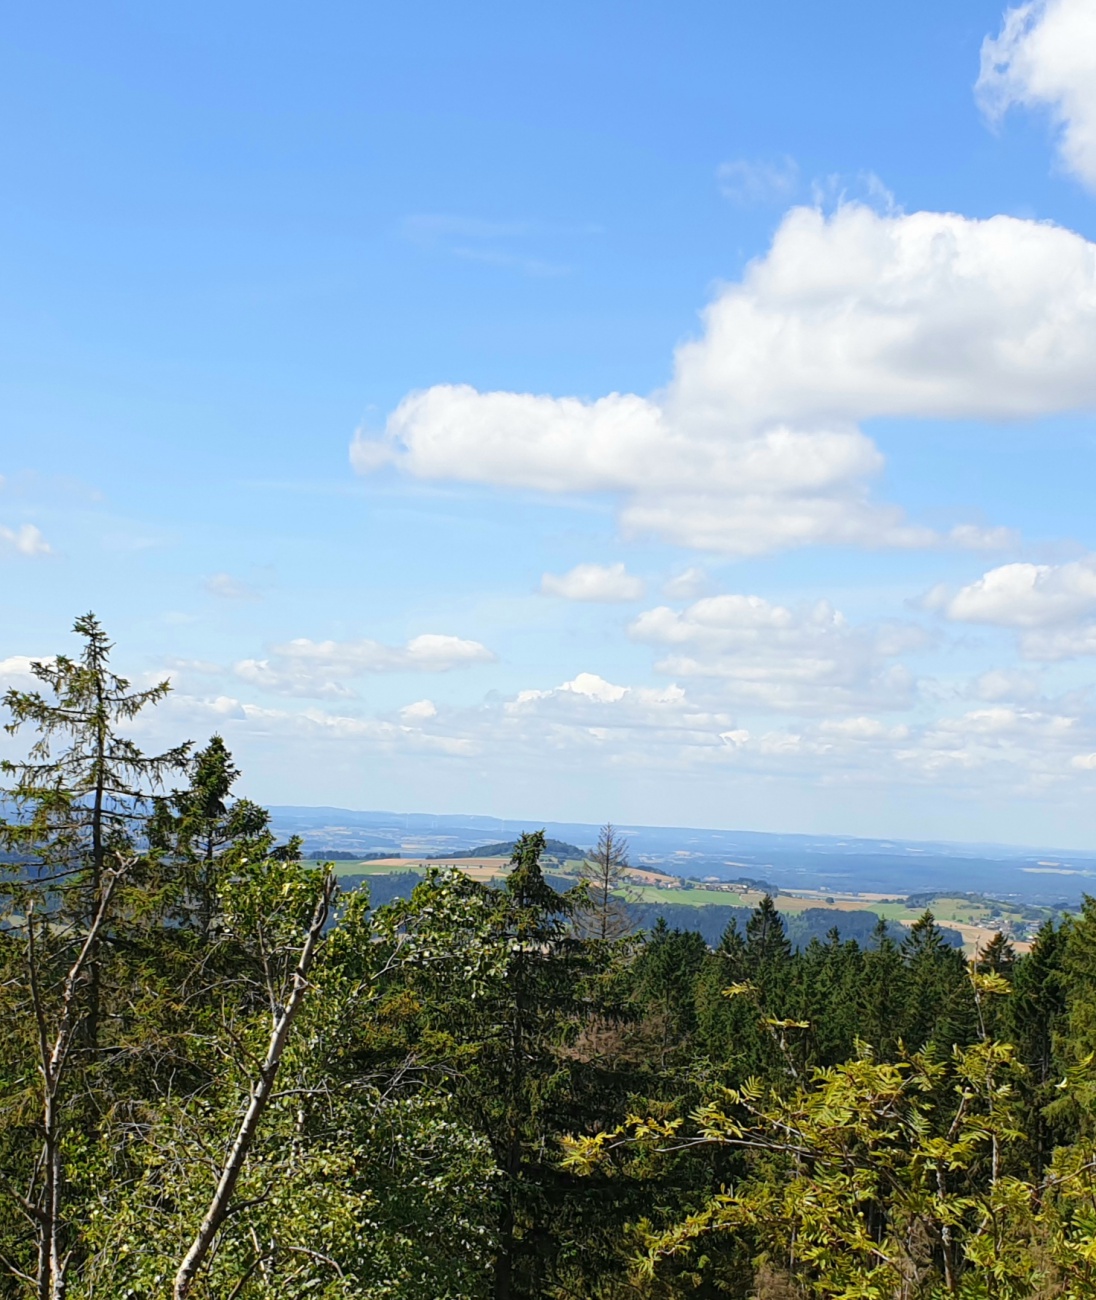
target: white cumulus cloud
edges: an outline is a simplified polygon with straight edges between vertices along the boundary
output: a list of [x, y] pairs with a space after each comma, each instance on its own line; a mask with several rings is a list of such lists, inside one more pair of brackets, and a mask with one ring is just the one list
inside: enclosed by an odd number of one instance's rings
[[605, 565], [586, 563], [576, 566], [563, 575], [543, 574], [540, 591], [545, 595], [556, 596], [575, 601], [598, 602], [627, 602], [641, 599], [645, 593], [645, 585], [642, 579], [627, 572], [624, 563]]
[[1067, 623], [1096, 610], [1096, 557], [1091, 557], [1059, 565], [1014, 563], [996, 567], [950, 596], [943, 592], [931, 594], [929, 603], [938, 607], [952, 620], [1017, 628], [1038, 628]]
[[6, 552], [32, 558], [54, 554], [53, 549], [36, 526], [31, 524], [24, 524], [16, 528], [0, 525], [0, 555]]
[[989, 570], [982, 577], [953, 593], [943, 586], [929, 592], [924, 603], [953, 621], [991, 625], [1019, 630], [1021, 655], [1029, 660], [1054, 661], [1096, 654], [1096, 554], [1061, 564], [1012, 563]]
[[1002, 564], [958, 591], [944, 606], [945, 615], [962, 623], [994, 623], [1003, 628], [1043, 628], [1055, 623], [1065, 623], [1096, 610], [1096, 555], [1066, 564]]
[[1036, 0], [1007, 10], [1000, 35], [984, 40], [977, 94], [986, 114], [996, 122], [1012, 106], [1047, 109], [1059, 128], [1058, 151], [1064, 167], [1091, 188], [1096, 189], [1096, 7], [1091, 0]]
[[405, 722], [412, 723], [425, 721], [436, 717], [438, 710], [434, 703], [428, 699], [423, 699], [404, 706], [399, 712]]
[[601, 751], [610, 763], [629, 765], [688, 752], [734, 747], [746, 733], [734, 730], [732, 715], [699, 707], [687, 698], [685, 691], [675, 683], [662, 687], [638, 687], [619, 685], [594, 673], [584, 672], [554, 688], [525, 690], [503, 703], [499, 720], [488, 722], [497, 742], [523, 750], [535, 745], [562, 752]]
[[463, 481], [553, 492], [610, 492], [621, 500], [621, 524], [627, 534], [653, 533], [678, 544], [738, 555], [819, 543], [889, 546], [956, 545], [983, 548], [1008, 541], [1002, 532], [961, 524], [948, 538], [908, 522], [898, 508], [873, 501], [869, 489], [884, 460], [858, 423], [879, 416], [1010, 418], [1096, 405], [1096, 245], [1054, 225], [1002, 216], [980, 221], [949, 213], [881, 214], [862, 204], [848, 204], [829, 215], [812, 208], [794, 208], [784, 219], [767, 254], [750, 264], [741, 281], [724, 287], [704, 313], [702, 336], [678, 349], [669, 386], [653, 395], [614, 393], [595, 399], [514, 392], [480, 392], [467, 385], [440, 385], [408, 395], [391, 414], [382, 437], [356, 436], [351, 458], [363, 474], [390, 463], [419, 478]]

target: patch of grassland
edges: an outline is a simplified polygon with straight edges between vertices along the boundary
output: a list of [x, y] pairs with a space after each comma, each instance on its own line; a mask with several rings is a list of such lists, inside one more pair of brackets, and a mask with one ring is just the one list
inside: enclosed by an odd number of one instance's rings
[[693, 906], [701, 906], [715, 904], [727, 906], [740, 906], [749, 905], [739, 893], [696, 887], [691, 889], [669, 888], [660, 888], [652, 886], [630, 886], [627, 892], [629, 897], [635, 897], [638, 901], [669, 904], [683, 904]]
[[362, 862], [339, 861], [332, 864], [334, 872], [337, 877], [350, 876], [366, 876], [395, 874], [417, 868], [419, 863], [410, 859], [405, 864], [396, 865], [391, 862], [380, 862], [367, 860]]

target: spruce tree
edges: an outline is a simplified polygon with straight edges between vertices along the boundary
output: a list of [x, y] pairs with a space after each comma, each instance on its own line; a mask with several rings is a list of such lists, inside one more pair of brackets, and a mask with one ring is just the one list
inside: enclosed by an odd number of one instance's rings
[[791, 945], [787, 938], [784, 922], [771, 896], [766, 894], [749, 919], [746, 930], [746, 948], [748, 964], [755, 973], [781, 966], [790, 957]]
[[727, 994], [728, 989], [748, 979], [746, 940], [733, 916], [728, 923], [715, 950], [705, 957], [696, 987], [697, 1038], [699, 1051], [717, 1067], [726, 1071], [733, 1082], [741, 1081], [756, 1069], [760, 1058], [756, 1009], [753, 1004]]
[[918, 1049], [933, 1043], [940, 1053], [950, 1054], [954, 1046], [969, 1044], [977, 1036], [976, 1013], [965, 961], [962, 952], [949, 946], [931, 911], [926, 911], [911, 928], [901, 947], [907, 973], [907, 999], [905, 1025], [907, 1047]]
[[1025, 1131], [1030, 1145], [1034, 1172], [1041, 1176], [1049, 1160], [1057, 1133], [1064, 1137], [1062, 1118], [1068, 1121], [1068, 1113], [1055, 1122], [1054, 1113], [1047, 1110], [1061, 1097], [1057, 1085], [1066, 1074], [1071, 1054], [1066, 1021], [1069, 984], [1064, 965], [1068, 929], [1049, 920], [1038, 930], [1030, 952], [1017, 962], [1013, 977], [1013, 994], [1006, 1000], [1003, 1036], [1015, 1045], [1018, 1060], [1028, 1069]]
[[805, 951], [801, 951], [792, 965], [789, 991], [782, 1012], [787, 1017], [807, 1021], [811, 1027], [807, 1036], [807, 1064], [817, 1066], [833, 1065], [854, 1055], [855, 1041], [862, 1032], [857, 996], [862, 977], [863, 955], [856, 941], [842, 942], [838, 928], [834, 927], [828, 932], [826, 944], [813, 939]]
[[[1096, 898], [1085, 894], [1079, 916], [1073, 917], [1062, 930], [1060, 959], [1062, 976], [1060, 988], [1065, 997], [1065, 1011], [1053, 1040], [1053, 1052], [1073, 1086], [1057, 1101], [1051, 1104], [1048, 1113], [1056, 1124], [1065, 1124], [1073, 1134], [1091, 1136], [1096, 1130], [1096, 940]], [[1056, 980], [1052, 977], [1047, 981], [1046, 992], [1053, 999]], [[1052, 956], [1053, 948], [1049, 946], [1044, 958]]]
[[1011, 977], [1016, 963], [1016, 951], [1003, 933], [997, 932], [977, 954], [976, 965], [980, 972], [990, 972]]
[[[397, 901], [381, 912], [381, 923], [392, 932], [394, 948], [404, 954], [401, 971], [406, 999], [414, 1008], [407, 1031], [414, 1039], [413, 1051], [448, 1081], [460, 1110], [488, 1141], [499, 1175], [495, 1191], [498, 1208], [495, 1263], [489, 1290], [497, 1300], [535, 1296], [558, 1247], [555, 1223], [566, 1208], [568, 1179], [561, 1175], [555, 1153], [555, 1134], [575, 1124], [569, 1101], [573, 1054], [562, 1052], [580, 1021], [595, 1009], [581, 1001], [588, 967], [585, 945], [575, 937], [569, 922], [578, 899], [550, 887], [539, 863], [546, 843], [543, 831], [518, 838], [503, 885], [497, 889], [458, 874], [429, 876], [408, 901]], [[404, 1071], [402, 1052], [393, 1070]], [[401, 1005], [394, 988], [392, 1006]]]
[[[84, 642], [78, 658], [60, 655], [53, 660], [32, 662], [31, 671], [48, 692], [8, 690], [2, 700], [12, 718], [5, 728], [13, 736], [28, 725], [38, 733], [25, 761], [3, 760], [0, 769], [15, 782], [5, 793], [15, 808], [14, 819], [0, 823], [0, 843], [18, 858], [23, 885], [45, 897], [44, 906], [60, 920], [71, 923], [73, 942], [86, 931], [100, 911], [108, 868], [131, 865], [144, 849], [144, 829], [154, 793], [169, 773], [180, 770], [189, 756], [189, 742], [150, 757], [118, 730], [149, 706], [163, 701], [171, 687], [167, 680], [139, 691], [109, 668], [112, 645], [93, 613], [76, 619], [73, 630]], [[99, 939], [88, 962], [82, 1035], [93, 1048], [99, 1036]]]
[[697, 983], [707, 955], [707, 948], [700, 934], [670, 928], [661, 916], [637, 956], [633, 973], [635, 997], [644, 1014], [653, 1054], [652, 1063], [664, 1070], [672, 1060], [682, 1058], [687, 1052], [697, 1024]]
[[506, 965], [501, 1070], [496, 1077], [498, 1116], [495, 1144], [503, 1175], [503, 1208], [494, 1292], [496, 1300], [532, 1295], [538, 1249], [539, 1187], [543, 1177], [543, 1115], [546, 1084], [559, 1067], [550, 1049], [550, 1032], [572, 1006], [574, 971], [569, 968], [572, 948], [565, 925], [574, 908], [574, 900], [554, 890], [545, 880], [539, 861], [546, 845], [544, 831], [522, 834], [513, 850], [498, 917], [502, 937], [510, 955]]
[[744, 968], [746, 952], [746, 941], [738, 926], [737, 918], [732, 917], [725, 927], [716, 950], [717, 954], [729, 963], [729, 971], [736, 979], [740, 976]]
[[890, 936], [886, 921], [881, 917], [872, 933], [870, 949], [864, 953], [857, 1002], [860, 1015], [859, 1036], [873, 1047], [882, 1060], [894, 1059], [899, 1041], [909, 1038], [907, 1018], [910, 1003], [908, 992], [908, 973], [898, 946]]
[[208, 938], [217, 914], [221, 878], [242, 848], [263, 857], [270, 851], [269, 812], [247, 799], [230, 800], [232, 788], [240, 774], [222, 738], [216, 733], [205, 748], [195, 754], [188, 764], [189, 786], [157, 801], [148, 832], [153, 845], [172, 860], [180, 877], [183, 919], [195, 925]]
[[596, 848], [583, 860], [578, 876], [586, 888], [586, 897], [575, 913], [575, 928], [580, 936], [605, 943], [616, 941], [630, 934], [635, 927], [629, 910], [627, 845], [620, 833], [608, 822], [600, 831]]

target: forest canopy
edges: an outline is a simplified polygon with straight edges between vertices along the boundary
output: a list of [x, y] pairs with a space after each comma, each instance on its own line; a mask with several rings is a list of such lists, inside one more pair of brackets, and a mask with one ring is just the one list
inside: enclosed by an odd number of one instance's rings
[[712, 1296], [788, 1300], [793, 1297], [1079, 1297], [1096, 1295], [1096, 901], [1042, 929], [1022, 956], [1000, 935], [968, 961], [926, 911], [910, 929], [850, 938], [836, 930], [795, 947], [772, 897], [709, 937], [628, 911], [625, 846], [608, 826], [572, 888], [555, 888], [542, 831], [516, 840], [500, 887], [447, 867], [429, 870], [405, 898], [371, 901], [368, 880], [347, 891], [295, 841], [277, 843], [265, 809], [233, 793], [241, 773], [221, 736], [147, 755], [130, 738], [130, 723], [166, 698], [168, 682], [139, 690], [114, 670], [111, 642], [90, 613], [75, 621], [78, 652], [33, 665], [37, 689], [4, 695], [7, 728], [26, 754], [4, 762], [3, 893], [0, 914], [0, 1297], [255, 1300], [259, 1297], [475, 1300]]

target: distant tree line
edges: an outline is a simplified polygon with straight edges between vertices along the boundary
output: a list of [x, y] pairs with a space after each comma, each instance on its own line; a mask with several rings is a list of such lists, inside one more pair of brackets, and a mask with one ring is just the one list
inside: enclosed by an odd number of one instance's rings
[[34, 665], [39, 689], [5, 694], [10, 732], [29, 741], [25, 761], [7, 763], [0, 982], [0, 1296], [53, 1300], [312, 1300], [508, 1300], [649, 1297], [1048, 1298], [1096, 1295], [1096, 903], [1042, 930], [1023, 957], [1000, 935], [968, 962], [927, 913], [899, 936], [881, 923], [865, 943], [834, 930], [796, 946], [772, 897], [728, 919], [712, 942], [661, 917], [639, 930], [629, 909], [624, 845], [610, 826], [585, 860], [578, 885], [545, 876], [543, 832], [518, 838], [501, 888], [436, 868], [391, 900], [338, 886], [328, 868], [301, 859], [299, 842], [276, 843], [265, 810], [232, 793], [240, 774], [221, 737], [146, 755], [127, 735], [129, 723], [164, 698], [168, 683], [139, 691], [112, 670], [110, 643], [91, 614], [76, 621], [81, 653]]

